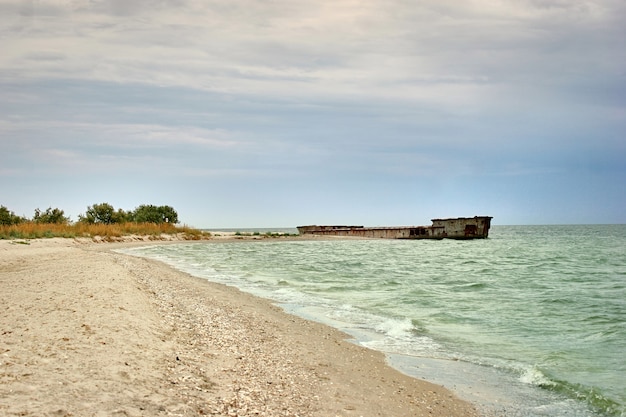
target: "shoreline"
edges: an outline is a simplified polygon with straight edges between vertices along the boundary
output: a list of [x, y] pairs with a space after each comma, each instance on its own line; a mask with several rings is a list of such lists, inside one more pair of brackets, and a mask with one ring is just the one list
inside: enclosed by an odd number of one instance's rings
[[175, 270], [159, 262], [117, 253], [112, 249], [167, 242], [143, 241], [104, 243], [66, 239], [32, 240], [28, 246], [0, 241], [0, 282], [6, 290], [0, 297], [5, 308], [0, 320], [4, 344], [0, 351], [0, 414], [13, 415], [203, 415], [396, 416], [479, 416], [474, 406], [459, 399], [448, 389], [406, 375], [387, 364], [384, 354], [353, 344], [348, 335], [328, 326], [291, 315], [267, 300]]

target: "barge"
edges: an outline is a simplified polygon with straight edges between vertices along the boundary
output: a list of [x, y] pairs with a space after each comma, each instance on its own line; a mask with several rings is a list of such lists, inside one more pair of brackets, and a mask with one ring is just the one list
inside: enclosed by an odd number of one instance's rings
[[357, 226], [320, 226], [314, 225], [297, 227], [299, 235], [340, 236], [370, 238], [399, 239], [483, 239], [488, 237], [492, 216], [476, 216], [474, 217], [466, 217], [439, 219], [432, 219], [432, 226], [371, 227]]

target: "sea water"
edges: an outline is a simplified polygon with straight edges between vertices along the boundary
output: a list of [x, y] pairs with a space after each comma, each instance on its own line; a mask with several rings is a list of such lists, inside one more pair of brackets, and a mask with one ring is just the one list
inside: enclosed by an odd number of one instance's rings
[[296, 240], [265, 239], [258, 241], [178, 244], [129, 249], [124, 252], [157, 259], [196, 276], [227, 284], [273, 300], [291, 313], [334, 326], [349, 333], [356, 343], [385, 352], [391, 364], [406, 373], [447, 387], [486, 410], [503, 416], [626, 416], [626, 225], [594, 225], [590, 226], [493, 226], [488, 239], [467, 241], [443, 240]]

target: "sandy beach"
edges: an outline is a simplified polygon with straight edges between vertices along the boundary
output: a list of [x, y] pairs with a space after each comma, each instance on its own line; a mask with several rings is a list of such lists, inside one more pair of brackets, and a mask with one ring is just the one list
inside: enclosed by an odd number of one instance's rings
[[460, 400], [445, 388], [406, 376], [388, 366], [383, 355], [348, 342], [346, 335], [332, 328], [287, 314], [266, 300], [246, 294], [234, 288], [208, 282], [174, 270], [157, 262], [116, 253], [113, 249], [138, 243], [95, 243], [89, 240], [49, 239], [23, 242], [0, 240], [0, 416], [403, 416], [475, 416], [479, 414], [471, 404]]

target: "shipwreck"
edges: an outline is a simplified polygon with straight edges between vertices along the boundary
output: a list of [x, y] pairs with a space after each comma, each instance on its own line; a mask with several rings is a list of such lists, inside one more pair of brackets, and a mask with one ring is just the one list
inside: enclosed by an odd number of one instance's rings
[[483, 239], [488, 237], [492, 216], [476, 216], [474, 217], [466, 217], [439, 219], [432, 219], [432, 226], [371, 227], [357, 226], [320, 226], [314, 225], [297, 227], [299, 235], [340, 236], [370, 238], [401, 239]]

